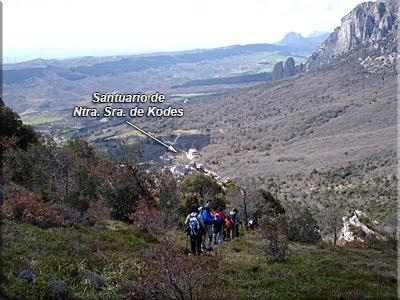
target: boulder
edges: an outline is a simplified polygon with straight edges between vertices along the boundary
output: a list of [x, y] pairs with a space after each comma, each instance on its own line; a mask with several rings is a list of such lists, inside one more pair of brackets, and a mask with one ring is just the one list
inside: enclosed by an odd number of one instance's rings
[[19, 273], [18, 278], [19, 280], [24, 281], [30, 284], [34, 284], [35, 282], [35, 276], [32, 271], [27, 269], [28, 270], [24, 270]]
[[98, 291], [107, 285], [105, 281], [101, 276], [94, 273], [90, 271], [86, 271], [85, 274], [88, 280], [90, 287], [93, 288]]
[[50, 287], [51, 285], [52, 293], [52, 299], [60, 300], [65, 299], [69, 299], [70, 295], [70, 287], [64, 281], [58, 280], [50, 280], [49, 283]]

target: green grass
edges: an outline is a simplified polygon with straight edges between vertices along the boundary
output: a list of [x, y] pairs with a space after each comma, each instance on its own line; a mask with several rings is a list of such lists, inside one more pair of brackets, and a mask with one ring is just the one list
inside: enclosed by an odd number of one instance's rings
[[[50, 289], [47, 281], [53, 279], [62, 280], [72, 287], [72, 292], [75, 296], [87, 298], [121, 295], [121, 283], [124, 278], [129, 277], [133, 278], [138, 270], [144, 266], [138, 257], [157, 242], [156, 237], [139, 229], [122, 230], [123, 226], [115, 222], [110, 222], [92, 227], [86, 226], [67, 228], [56, 228], [42, 229], [33, 225], [9, 221], [5, 221], [2, 229], [3, 233], [4, 249], [3, 253], [5, 276], [5, 292], [8, 297], [17, 296], [35, 299], [49, 297]], [[85, 271], [91, 271], [103, 277], [107, 283], [107, 288], [98, 293], [90, 287], [86, 279]], [[31, 285], [20, 282], [16, 279], [20, 271], [29, 268], [36, 276], [36, 285]]]
[[73, 131], [73, 129], [67, 128], [64, 129], [60, 132], [63, 134], [69, 133]]
[[261, 297], [265, 294], [267, 298], [282, 299], [304, 299], [317, 298], [321, 299], [336, 298], [373, 298], [378, 299], [396, 298], [396, 251], [381, 251], [322, 245], [304, 245], [295, 243], [289, 244], [291, 253], [287, 260], [282, 263], [272, 263], [262, 251], [263, 244], [261, 240], [253, 235], [243, 239], [230, 242], [219, 248], [219, 255], [226, 270], [226, 280], [229, 286], [237, 286], [237, 295], [241, 298]]
[[44, 124], [51, 123], [62, 120], [62, 118], [52, 117], [40, 117], [42, 118], [38, 118], [28, 119], [24, 120], [24, 123], [28, 125], [40, 125]]
[[[5, 282], [3, 284], [6, 298], [17, 297], [28, 299], [45, 299], [50, 297], [51, 291], [48, 282], [52, 279], [64, 280], [71, 287], [73, 295], [78, 298], [125, 298], [125, 286], [146, 268], [143, 261], [159, 243], [157, 236], [138, 229], [127, 228], [124, 223], [107, 220], [93, 226], [84, 226], [44, 229], [28, 224], [5, 220], [3, 227]], [[261, 298], [265, 295], [267, 299], [321, 299], [332, 298], [355, 299], [363, 298], [382, 299], [396, 299], [396, 252], [387, 250], [383, 251], [332, 246], [324, 244], [316, 245], [308, 245], [296, 243], [289, 243], [291, 254], [287, 260], [282, 263], [274, 263], [264, 251], [264, 245], [261, 237], [247, 234], [238, 239], [216, 247], [215, 251], [198, 258], [223, 271], [222, 279], [226, 289], [233, 293], [237, 299]], [[90, 287], [85, 276], [85, 271], [91, 271], [103, 277], [107, 283], [107, 287], [98, 292]], [[16, 279], [19, 272], [29, 267], [36, 276], [36, 284], [30, 285], [20, 282]], [[178, 242], [177, 246], [183, 252], [186, 247], [186, 236], [181, 232], [177, 232]]]

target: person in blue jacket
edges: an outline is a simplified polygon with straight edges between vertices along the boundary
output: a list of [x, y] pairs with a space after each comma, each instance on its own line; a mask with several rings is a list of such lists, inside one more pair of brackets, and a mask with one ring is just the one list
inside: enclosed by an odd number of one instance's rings
[[[216, 220], [212, 217], [211, 212], [212, 200], [207, 200], [206, 204], [201, 208], [201, 213], [202, 223], [203, 223], [205, 227], [206, 233], [203, 238], [202, 247], [203, 250], [213, 251], [212, 250], [211, 244], [213, 236], [213, 231], [212, 226], [215, 221]], [[207, 236], [208, 234], [208, 247], [206, 248], [205, 244]]]

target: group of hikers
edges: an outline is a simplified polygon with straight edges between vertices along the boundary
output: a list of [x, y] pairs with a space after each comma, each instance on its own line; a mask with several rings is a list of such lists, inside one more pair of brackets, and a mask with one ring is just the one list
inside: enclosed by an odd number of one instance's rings
[[[220, 207], [214, 210], [212, 208], [212, 200], [207, 200], [205, 205], [201, 206], [194, 204], [191, 205], [191, 211], [187, 216], [185, 222], [186, 229], [185, 232], [190, 237], [191, 251], [192, 255], [200, 255], [202, 251], [212, 251], [212, 241], [215, 245], [222, 244], [226, 241], [239, 237], [239, 225], [243, 225], [239, 217], [238, 210], [234, 207], [226, 216], [224, 213], [224, 209]], [[258, 226], [256, 218], [249, 218], [245, 228], [249, 231], [253, 231]], [[312, 232], [317, 236], [318, 242], [322, 240], [321, 231], [317, 225]], [[310, 226], [307, 223], [305, 227]]]
[[216, 244], [223, 244], [225, 241], [239, 237], [239, 225], [243, 225], [239, 217], [237, 208], [233, 208], [228, 215], [224, 214], [223, 208], [220, 207], [212, 211], [212, 200], [207, 200], [205, 206], [199, 206], [196, 204], [191, 204], [191, 212], [187, 217], [185, 222], [186, 230], [186, 234], [190, 237], [191, 249], [192, 255], [200, 255], [203, 250], [211, 251], [213, 250], [212, 245], [212, 241]]

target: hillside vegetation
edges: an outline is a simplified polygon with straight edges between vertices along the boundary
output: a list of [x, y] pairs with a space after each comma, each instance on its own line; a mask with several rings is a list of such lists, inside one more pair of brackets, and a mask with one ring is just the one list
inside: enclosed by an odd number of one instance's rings
[[[106, 159], [85, 141], [77, 140], [58, 145], [49, 140], [38, 140], [30, 127], [18, 121], [18, 115], [5, 107], [0, 107], [10, 131], [1, 133], [3, 166], [4, 170], [0, 179], [6, 191], [4, 203], [1, 207], [2, 225], [2, 267], [0, 295], [4, 298], [42, 299], [133, 298], [211, 299], [218, 298], [244, 299], [264, 297], [274, 299], [297, 297], [380, 298], [396, 298], [396, 254], [394, 247], [396, 236], [387, 231], [364, 220], [381, 238], [359, 234], [362, 238], [336, 247], [327, 237], [323, 242], [316, 232], [317, 224], [316, 214], [303, 205], [288, 205], [279, 201], [270, 191], [248, 186], [241, 186], [229, 180], [223, 186], [210, 176], [197, 172], [190, 174], [181, 182], [176, 181], [170, 172], [157, 167], [140, 163], [141, 154], [125, 144], [118, 159]], [[183, 222], [192, 204], [204, 204], [209, 199], [213, 199], [213, 209], [238, 207], [245, 226], [250, 217], [258, 224], [254, 231], [246, 232], [241, 228], [239, 237], [216, 246], [213, 252], [204, 251], [200, 257], [188, 255], [188, 242], [183, 229]], [[26, 143], [16, 143], [8, 134], [20, 131], [20, 139]]]
[[[93, 227], [81, 226], [70, 228], [41, 229], [33, 225], [7, 221], [3, 225], [4, 256], [6, 275], [5, 296], [19, 296], [25, 299], [48, 299], [52, 297], [52, 289], [49, 280], [62, 280], [71, 287], [70, 293], [77, 298], [122, 298], [138, 296], [153, 286], [156, 294], [163, 278], [162, 274], [154, 274], [149, 268], [154, 264], [160, 264], [157, 251], [164, 245], [160, 241], [163, 235], [150, 233], [113, 222], [100, 223]], [[285, 263], [272, 262], [269, 256], [263, 253], [263, 243], [258, 236], [246, 235], [241, 239], [226, 243], [218, 247], [213, 255], [203, 257], [199, 259], [188, 256], [180, 257], [180, 269], [194, 263], [199, 268], [200, 278], [194, 278], [192, 284], [201, 286], [208, 282], [208, 288], [218, 293], [222, 298], [241, 299], [259, 298], [276, 299], [303, 298], [336, 298], [357, 299], [361, 298], [388, 299], [396, 299], [396, 251], [385, 251], [292, 243], [288, 247], [293, 254]], [[29, 265], [37, 280], [34, 285], [16, 280], [18, 273]], [[88, 280], [87, 273], [92, 272], [100, 276], [99, 286]], [[177, 248], [183, 253], [185, 249], [183, 233], [178, 235]], [[208, 292], [199, 290], [194, 298], [206, 299]], [[183, 285], [184, 277], [177, 277], [178, 284]], [[167, 284], [165, 292], [174, 288]], [[204, 273], [203, 268], [209, 269], [211, 273]], [[142, 276], [150, 271], [150, 276]]]

